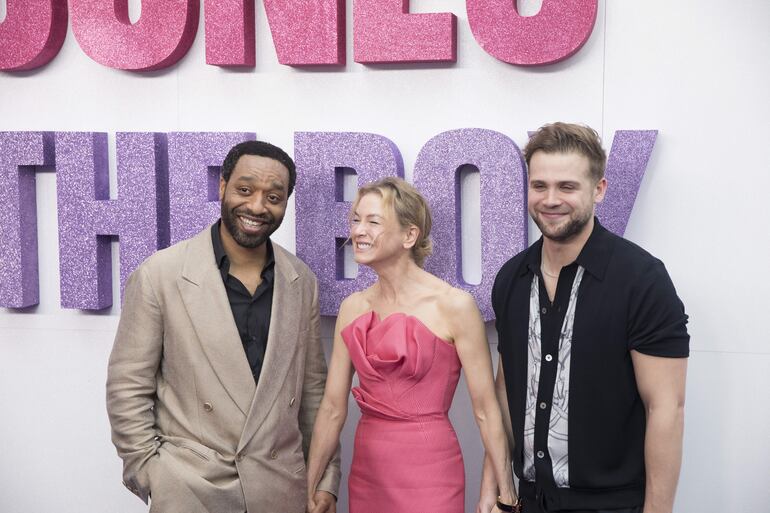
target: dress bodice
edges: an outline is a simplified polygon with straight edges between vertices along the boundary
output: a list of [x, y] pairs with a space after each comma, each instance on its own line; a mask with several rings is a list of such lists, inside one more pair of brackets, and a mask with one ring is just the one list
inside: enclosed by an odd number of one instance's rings
[[416, 317], [403, 313], [394, 313], [381, 320], [375, 312], [371, 311], [359, 316], [342, 330], [341, 334], [359, 378], [359, 386], [353, 388], [352, 392], [364, 415], [368, 415], [395, 420], [423, 420], [445, 417], [451, 404], [459, 377], [461, 365], [454, 345], [438, 337]]

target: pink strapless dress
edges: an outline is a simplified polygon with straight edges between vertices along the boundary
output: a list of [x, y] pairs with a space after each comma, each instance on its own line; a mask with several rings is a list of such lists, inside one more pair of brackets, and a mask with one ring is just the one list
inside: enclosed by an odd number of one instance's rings
[[447, 416], [459, 378], [461, 366], [455, 347], [432, 333], [418, 318], [401, 313], [393, 313], [380, 322], [375, 312], [369, 312], [359, 317], [343, 329], [341, 334], [359, 378], [360, 386], [353, 388], [352, 393], [359, 405], [362, 413], [356, 432], [352, 465], [348, 481], [350, 513], [463, 513], [465, 484], [463, 459], [456, 434]]

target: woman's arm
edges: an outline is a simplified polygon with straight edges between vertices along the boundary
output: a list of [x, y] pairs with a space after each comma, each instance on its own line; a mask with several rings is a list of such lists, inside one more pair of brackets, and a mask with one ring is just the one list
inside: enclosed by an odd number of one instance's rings
[[464, 292], [458, 291], [449, 296], [449, 315], [454, 341], [465, 375], [474, 413], [486, 452], [486, 466], [490, 466], [502, 500], [510, 505], [516, 498], [514, 491], [507, 437], [493, 379], [492, 364], [483, 321], [473, 297]]
[[341, 334], [342, 329], [346, 326], [352, 316], [347, 313], [351, 310], [349, 298], [345, 300], [341, 306], [335, 327], [333, 349], [323, 396], [317, 414], [312, 435], [308, 459], [308, 510], [313, 511], [315, 504], [314, 498], [317, 486], [330, 460], [339, 446], [339, 438], [347, 416], [348, 397], [354, 371], [347, 348], [344, 343]]

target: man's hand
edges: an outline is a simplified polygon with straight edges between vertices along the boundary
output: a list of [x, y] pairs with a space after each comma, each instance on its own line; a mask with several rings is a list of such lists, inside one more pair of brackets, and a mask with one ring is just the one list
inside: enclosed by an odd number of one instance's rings
[[308, 513], [336, 513], [336, 497], [331, 493], [324, 491], [316, 491], [312, 499], [308, 503]]

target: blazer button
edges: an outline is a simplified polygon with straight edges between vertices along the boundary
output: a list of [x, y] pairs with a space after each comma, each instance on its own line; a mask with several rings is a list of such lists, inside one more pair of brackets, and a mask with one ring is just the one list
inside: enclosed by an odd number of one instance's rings
[[276, 450], [272, 450], [270, 454], [270, 459], [274, 460], [277, 459], [277, 454]]
[[207, 412], [212, 412], [213, 410], [213, 405], [209, 402], [205, 402], [203, 405], [204, 410]]
[[237, 462], [241, 462], [244, 458], [244, 454], [241, 452], [236, 455], [236, 460]]
[[292, 397], [290, 400], [289, 404], [291, 408], [295, 403], [295, 397]]

